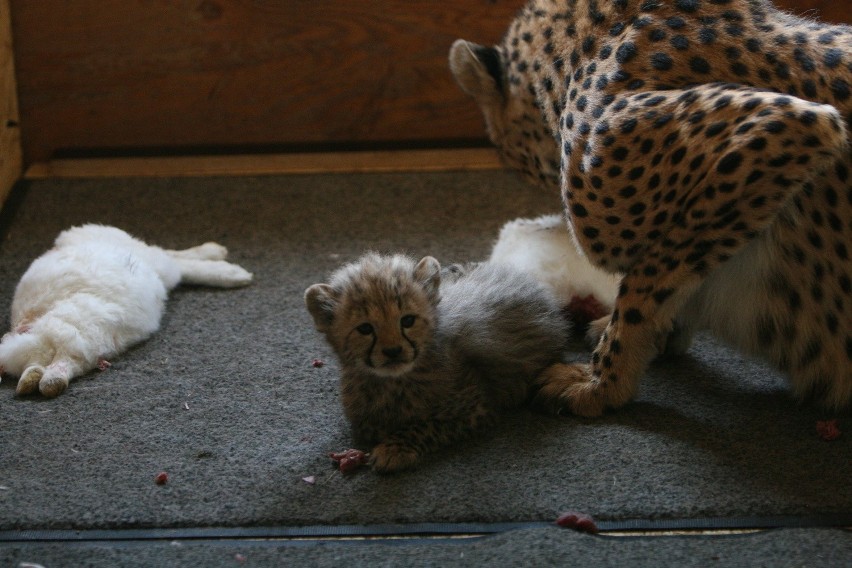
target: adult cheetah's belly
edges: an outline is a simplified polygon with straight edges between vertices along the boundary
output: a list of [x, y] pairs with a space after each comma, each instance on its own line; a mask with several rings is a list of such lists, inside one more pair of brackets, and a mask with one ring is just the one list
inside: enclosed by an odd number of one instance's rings
[[678, 327], [691, 330], [700, 329], [708, 330], [718, 337], [740, 348], [753, 353], [762, 353], [757, 337], [760, 323], [768, 315], [767, 294], [771, 275], [778, 271], [779, 247], [776, 231], [768, 231], [745, 247], [737, 254], [710, 274], [676, 319]]

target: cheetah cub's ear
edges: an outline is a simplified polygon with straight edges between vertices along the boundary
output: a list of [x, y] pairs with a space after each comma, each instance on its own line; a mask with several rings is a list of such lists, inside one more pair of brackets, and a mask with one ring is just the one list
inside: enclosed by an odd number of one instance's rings
[[454, 42], [451, 48], [449, 56], [449, 66], [456, 80], [464, 91], [475, 98], [480, 104], [493, 103], [503, 99], [503, 66], [499, 52], [496, 48], [483, 46], [475, 43], [459, 39]]
[[441, 279], [441, 268], [439, 262], [434, 258], [430, 256], [426, 256], [419, 261], [414, 270], [414, 277], [417, 282], [421, 283], [430, 301], [433, 305], [438, 303], [440, 299], [440, 295], [439, 291]]
[[315, 284], [306, 289], [304, 297], [307, 308], [313, 319], [317, 330], [324, 333], [329, 330], [334, 319], [334, 313], [338, 303], [337, 297], [332, 287], [327, 284]]

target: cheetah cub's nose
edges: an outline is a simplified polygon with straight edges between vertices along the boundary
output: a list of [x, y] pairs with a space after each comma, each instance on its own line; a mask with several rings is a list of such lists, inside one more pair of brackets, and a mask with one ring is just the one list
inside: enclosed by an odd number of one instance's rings
[[403, 349], [401, 346], [396, 346], [392, 347], [387, 347], [382, 349], [382, 353], [389, 359], [395, 359], [399, 357], [402, 353]]

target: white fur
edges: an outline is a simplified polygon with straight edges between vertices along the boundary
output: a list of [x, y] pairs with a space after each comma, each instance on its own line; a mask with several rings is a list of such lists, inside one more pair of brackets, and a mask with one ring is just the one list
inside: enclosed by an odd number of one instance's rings
[[148, 245], [117, 228], [91, 224], [65, 230], [56, 239], [54, 248], [35, 260], [19, 281], [11, 307], [11, 331], [0, 341], [0, 369], [19, 378], [17, 394], [26, 394], [39, 390], [46, 396], [57, 396], [63, 392], [72, 378], [107, 364], [105, 359], [118, 354], [148, 337], [158, 330], [168, 292], [181, 283], [221, 287], [236, 287], [250, 284], [253, 275], [238, 266], [224, 261], [228, 250], [214, 242], [181, 251], [171, 251]]
[[517, 219], [504, 225], [493, 248], [489, 262], [514, 266], [533, 275], [552, 289], [561, 305], [566, 306], [574, 296], [584, 297], [592, 295], [611, 312], [614, 306], [621, 276], [608, 273], [594, 266], [577, 249], [562, 215], [546, 215], [533, 219]]

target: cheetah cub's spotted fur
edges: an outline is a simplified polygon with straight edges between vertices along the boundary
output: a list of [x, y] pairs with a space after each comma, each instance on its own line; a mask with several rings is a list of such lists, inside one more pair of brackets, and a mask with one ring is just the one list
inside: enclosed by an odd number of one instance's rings
[[357, 443], [371, 446], [371, 463], [376, 471], [389, 472], [411, 467], [428, 453], [495, 422], [501, 412], [527, 402], [531, 385], [544, 369], [560, 361], [569, 328], [552, 293], [537, 281], [511, 268], [484, 264], [442, 270], [437, 260], [428, 256], [417, 262], [403, 255], [384, 256], [371, 253], [333, 273], [328, 284], [316, 284], [306, 289], [305, 302], [318, 330], [323, 333], [340, 360], [342, 404]]
[[476, 99], [484, 114], [489, 135], [505, 159], [537, 183], [560, 190], [573, 240], [595, 266], [623, 275], [613, 313], [588, 364], [559, 366], [545, 374], [539, 393], [541, 403], [590, 417], [633, 398], [645, 368], [661, 347], [685, 350], [696, 330], [703, 327], [745, 351], [763, 356], [791, 377], [794, 392], [801, 397], [812, 395], [834, 410], [849, 407], [852, 394], [852, 162], [847, 131], [852, 109], [852, 28], [803, 20], [777, 10], [768, 0], [531, 0], [514, 20], [501, 44], [491, 48], [459, 40], [450, 49], [450, 66], [461, 87]]

